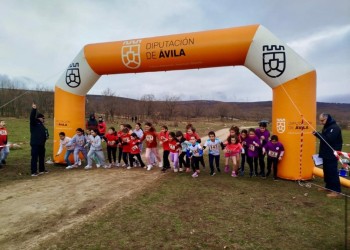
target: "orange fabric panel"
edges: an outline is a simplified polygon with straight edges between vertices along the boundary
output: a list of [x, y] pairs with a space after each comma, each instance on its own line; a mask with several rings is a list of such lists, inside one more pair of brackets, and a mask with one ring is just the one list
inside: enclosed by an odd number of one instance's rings
[[[285, 154], [278, 167], [278, 176], [285, 179], [297, 180], [302, 179], [311, 179], [314, 166], [311, 155], [315, 154], [315, 145], [316, 139], [312, 134], [313, 128], [316, 128], [316, 71], [308, 73], [283, 84], [273, 89], [273, 108], [272, 113], [273, 133], [279, 136], [279, 141], [285, 146]], [[301, 125], [302, 117], [306, 120]], [[300, 136], [303, 131], [303, 138]], [[306, 121], [310, 123], [309, 125]]]
[[[59, 132], [65, 132], [66, 136], [72, 137], [76, 134], [76, 129], [80, 127], [85, 130], [85, 96], [74, 95], [59, 88], [55, 86], [54, 111], [55, 116], [54, 119], [54, 143], [53, 156], [54, 162], [59, 163], [63, 163], [64, 159], [65, 149], [63, 151], [58, 157], [55, 157], [60, 145]], [[72, 163], [74, 158], [71, 158]]]
[[[145, 38], [114, 42], [91, 44], [85, 46], [84, 53], [91, 68], [99, 75], [118, 73], [127, 73], [161, 71], [187, 69], [239, 65], [243, 65], [249, 48], [259, 24], [250, 26], [181, 34], [149, 38]], [[129, 61], [134, 59], [137, 63], [131, 63], [128, 68], [124, 60]]]

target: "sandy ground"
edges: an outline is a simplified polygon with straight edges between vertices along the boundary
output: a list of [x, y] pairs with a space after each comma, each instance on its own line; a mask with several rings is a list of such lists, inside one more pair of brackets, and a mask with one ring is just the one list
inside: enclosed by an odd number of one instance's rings
[[[163, 176], [157, 167], [149, 171], [140, 168], [131, 170], [121, 169], [93, 169], [89, 171], [78, 169], [61, 171], [47, 174], [27, 180], [21, 181], [16, 181], [2, 187], [0, 194], [0, 249], [30, 249], [34, 248], [42, 241], [48, 239], [65, 230], [78, 225], [90, 217], [103, 212], [108, 206], [121, 199], [143, 190]], [[226, 128], [216, 132], [217, 137], [224, 139], [228, 134], [228, 129]], [[203, 137], [203, 142], [208, 138]]]

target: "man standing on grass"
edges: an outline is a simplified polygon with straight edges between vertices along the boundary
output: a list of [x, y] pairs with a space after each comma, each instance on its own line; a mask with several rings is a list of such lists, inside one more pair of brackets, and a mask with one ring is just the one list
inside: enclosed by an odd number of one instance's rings
[[[40, 174], [49, 173], [45, 168], [44, 162], [45, 160], [45, 143], [49, 136], [48, 131], [44, 125], [45, 118], [43, 114], [37, 113], [37, 108], [35, 102], [32, 105], [32, 110], [30, 116], [30, 132], [31, 138], [30, 136], [31, 154], [31, 176], [37, 176]], [[39, 174], [37, 168], [37, 163], [39, 160]]]
[[330, 116], [332, 115], [322, 113], [319, 117], [319, 121], [324, 126], [321, 132], [319, 133], [315, 131], [312, 133], [320, 140], [319, 153], [319, 157], [323, 159], [323, 167], [325, 187], [328, 190], [333, 190], [326, 196], [332, 198], [336, 198], [340, 197], [341, 188], [340, 183], [338, 171], [338, 161], [335, 155], [333, 150], [337, 151], [341, 151], [343, 142], [341, 130], [334, 119]]

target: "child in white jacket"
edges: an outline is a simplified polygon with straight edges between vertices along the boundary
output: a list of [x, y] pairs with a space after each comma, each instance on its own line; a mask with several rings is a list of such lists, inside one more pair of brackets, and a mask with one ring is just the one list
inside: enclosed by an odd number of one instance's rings
[[91, 129], [91, 133], [88, 137], [88, 143], [90, 143], [90, 149], [87, 155], [88, 161], [88, 165], [84, 168], [87, 169], [91, 169], [92, 167], [92, 161], [94, 158], [94, 156], [97, 157], [99, 165], [96, 166], [100, 166], [100, 165], [105, 168], [109, 168], [105, 165], [105, 159], [104, 154], [102, 148], [102, 143], [101, 138], [98, 134], [98, 130], [96, 129], [92, 130]]

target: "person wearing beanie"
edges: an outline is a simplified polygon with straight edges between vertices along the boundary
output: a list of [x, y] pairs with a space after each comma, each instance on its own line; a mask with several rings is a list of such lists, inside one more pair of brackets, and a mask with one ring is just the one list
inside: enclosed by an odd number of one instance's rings
[[[31, 176], [37, 176], [40, 174], [49, 173], [45, 168], [45, 163], [44, 165], [45, 157], [45, 143], [49, 136], [47, 128], [44, 125], [45, 118], [43, 114], [37, 113], [37, 109], [36, 104], [32, 103], [32, 110], [30, 116], [30, 134], [31, 156]], [[37, 165], [39, 162], [39, 170], [38, 172]]]

